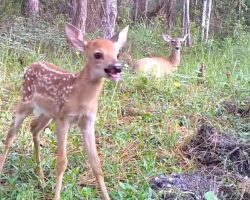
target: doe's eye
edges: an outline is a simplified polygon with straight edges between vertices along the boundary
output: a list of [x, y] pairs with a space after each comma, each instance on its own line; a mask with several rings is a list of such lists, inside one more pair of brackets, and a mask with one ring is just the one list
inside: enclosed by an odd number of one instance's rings
[[120, 57], [120, 53], [117, 54], [117, 59], [121, 58]]
[[94, 54], [95, 59], [102, 59], [103, 58], [103, 54], [99, 52], [98, 52]]

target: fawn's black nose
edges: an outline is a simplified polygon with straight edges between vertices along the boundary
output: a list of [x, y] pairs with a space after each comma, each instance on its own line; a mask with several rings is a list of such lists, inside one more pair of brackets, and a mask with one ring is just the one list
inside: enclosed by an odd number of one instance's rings
[[176, 50], [179, 50], [181, 48], [179, 47], [175, 47]]
[[108, 68], [109, 72], [114, 73], [112, 74], [121, 73], [122, 69], [122, 64], [120, 63], [115, 63], [111, 65], [110, 64]]

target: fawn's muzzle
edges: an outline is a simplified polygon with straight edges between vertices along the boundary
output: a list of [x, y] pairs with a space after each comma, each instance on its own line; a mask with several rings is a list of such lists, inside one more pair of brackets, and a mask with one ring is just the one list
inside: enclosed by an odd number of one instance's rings
[[109, 67], [104, 69], [104, 70], [108, 77], [110, 79], [114, 81], [118, 81], [120, 78], [120, 74], [122, 71], [122, 64], [118, 63], [114, 63], [114, 64], [107, 66]]
[[116, 64], [109, 65], [109, 67], [105, 69], [106, 74], [107, 73], [111, 73], [114, 74], [121, 73], [122, 69], [122, 65], [119, 63], [114, 63]]

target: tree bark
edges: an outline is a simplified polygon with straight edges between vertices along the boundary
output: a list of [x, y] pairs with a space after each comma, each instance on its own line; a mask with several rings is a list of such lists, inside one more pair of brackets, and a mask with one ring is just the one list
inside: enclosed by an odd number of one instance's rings
[[208, 0], [207, 12], [206, 19], [206, 34], [205, 41], [207, 42], [209, 37], [209, 33], [210, 23], [211, 14], [212, 6], [212, 0]]
[[190, 13], [189, 15], [190, 11], [189, 13], [190, 4], [189, 0], [183, 0], [183, 35], [189, 34], [188, 35], [188, 36], [185, 42], [185, 44], [186, 44], [190, 47], [192, 44], [191, 40], [190, 27]]
[[135, 13], [134, 17], [134, 21], [137, 22], [141, 20], [146, 20], [147, 18], [148, 4], [148, 0], [134, 0], [134, 13]]
[[207, 42], [209, 37], [210, 20], [211, 16], [212, 4], [212, 0], [203, 0], [203, 10], [202, 15], [201, 32], [201, 40]]
[[39, 13], [39, 0], [26, 0], [25, 5], [25, 15], [28, 17], [36, 17]]
[[201, 29], [201, 40], [204, 41], [205, 32], [206, 24], [206, 19], [207, 5], [207, 0], [203, 0], [203, 5], [202, 14]]
[[167, 0], [166, 3], [165, 10], [166, 8], [166, 13], [167, 27], [170, 31], [173, 30], [174, 26], [175, 26], [176, 16], [176, 0]]
[[147, 20], [148, 6], [148, 0], [143, 0], [145, 1], [144, 10], [143, 18], [146, 20]]
[[135, 12], [134, 17], [134, 21], [137, 22], [138, 20], [138, 12], [139, 4], [139, 0], [135, 0], [134, 3], [134, 14]]
[[110, 38], [114, 35], [115, 31], [116, 20], [117, 16], [117, 0], [106, 0], [105, 11], [104, 15], [103, 22], [104, 38]]
[[70, 5], [70, 12], [71, 22], [74, 26], [78, 28], [84, 33], [86, 32], [86, 28], [87, 10], [87, 0], [71, 0]]
[[100, 28], [102, 25], [102, 20], [99, 20], [103, 18], [104, 12], [104, 5], [103, 0], [91, 0], [87, 2], [87, 12], [86, 27], [86, 31], [93, 32], [100, 30]]
[[238, 0], [238, 20], [240, 23], [241, 19], [242, 5], [242, 0]]

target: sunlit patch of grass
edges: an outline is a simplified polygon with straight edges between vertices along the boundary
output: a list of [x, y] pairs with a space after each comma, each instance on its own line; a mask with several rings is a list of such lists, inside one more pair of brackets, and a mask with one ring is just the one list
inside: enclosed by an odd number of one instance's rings
[[[201, 120], [206, 120], [215, 125], [221, 130], [244, 135], [244, 138], [249, 139], [249, 116], [244, 118], [220, 110], [224, 101], [245, 102], [249, 104], [250, 88], [250, 74], [249, 63], [250, 41], [248, 36], [236, 41], [230, 39], [206, 45], [198, 43], [190, 49], [185, 46], [182, 50], [181, 66], [175, 74], [158, 80], [153, 78], [132, 74], [129, 67], [125, 69], [122, 81], [116, 85], [107, 80], [99, 101], [99, 110], [96, 125], [96, 132], [99, 154], [101, 158], [106, 182], [112, 199], [157, 199], [156, 195], [149, 186], [148, 179], [153, 176], [160, 174], [187, 171], [195, 167], [192, 162], [184, 159], [179, 152], [178, 143], [194, 133]], [[46, 185], [42, 188], [35, 173], [35, 163], [32, 154], [32, 139], [29, 129], [30, 119], [27, 119], [20, 130], [18, 138], [12, 148], [1, 176], [0, 199], [52, 199], [55, 183], [55, 156], [56, 142], [54, 133], [55, 129], [53, 123], [42, 135], [42, 164], [46, 178]], [[0, 119], [0, 140], [3, 140], [12, 117], [12, 108], [19, 99], [20, 87], [24, 68], [32, 62], [45, 58], [49, 61], [71, 71], [79, 71], [84, 63], [84, 58], [73, 50], [66, 48], [66, 44], [61, 44], [51, 52], [44, 49], [42, 44], [31, 44], [24, 49], [20, 46], [14, 48], [7, 38], [2, 46], [0, 57], [1, 86], [0, 93], [0, 104], [1, 108]], [[68, 141], [68, 155], [69, 163], [64, 177], [62, 199], [100, 199], [95, 180], [87, 162], [87, 157], [82, 147], [81, 132], [77, 129], [72, 129]], [[141, 26], [137, 26], [130, 30], [130, 37], [124, 52], [123, 60], [131, 62], [135, 59], [149, 55], [167, 55], [170, 49], [161, 38], [162, 29], [160, 27], [147, 29]], [[205, 84], [197, 84], [197, 70], [201, 63], [205, 63]], [[0, 149], [2, 150], [3, 144], [1, 142]], [[24, 60], [20, 64], [20, 58]]]

